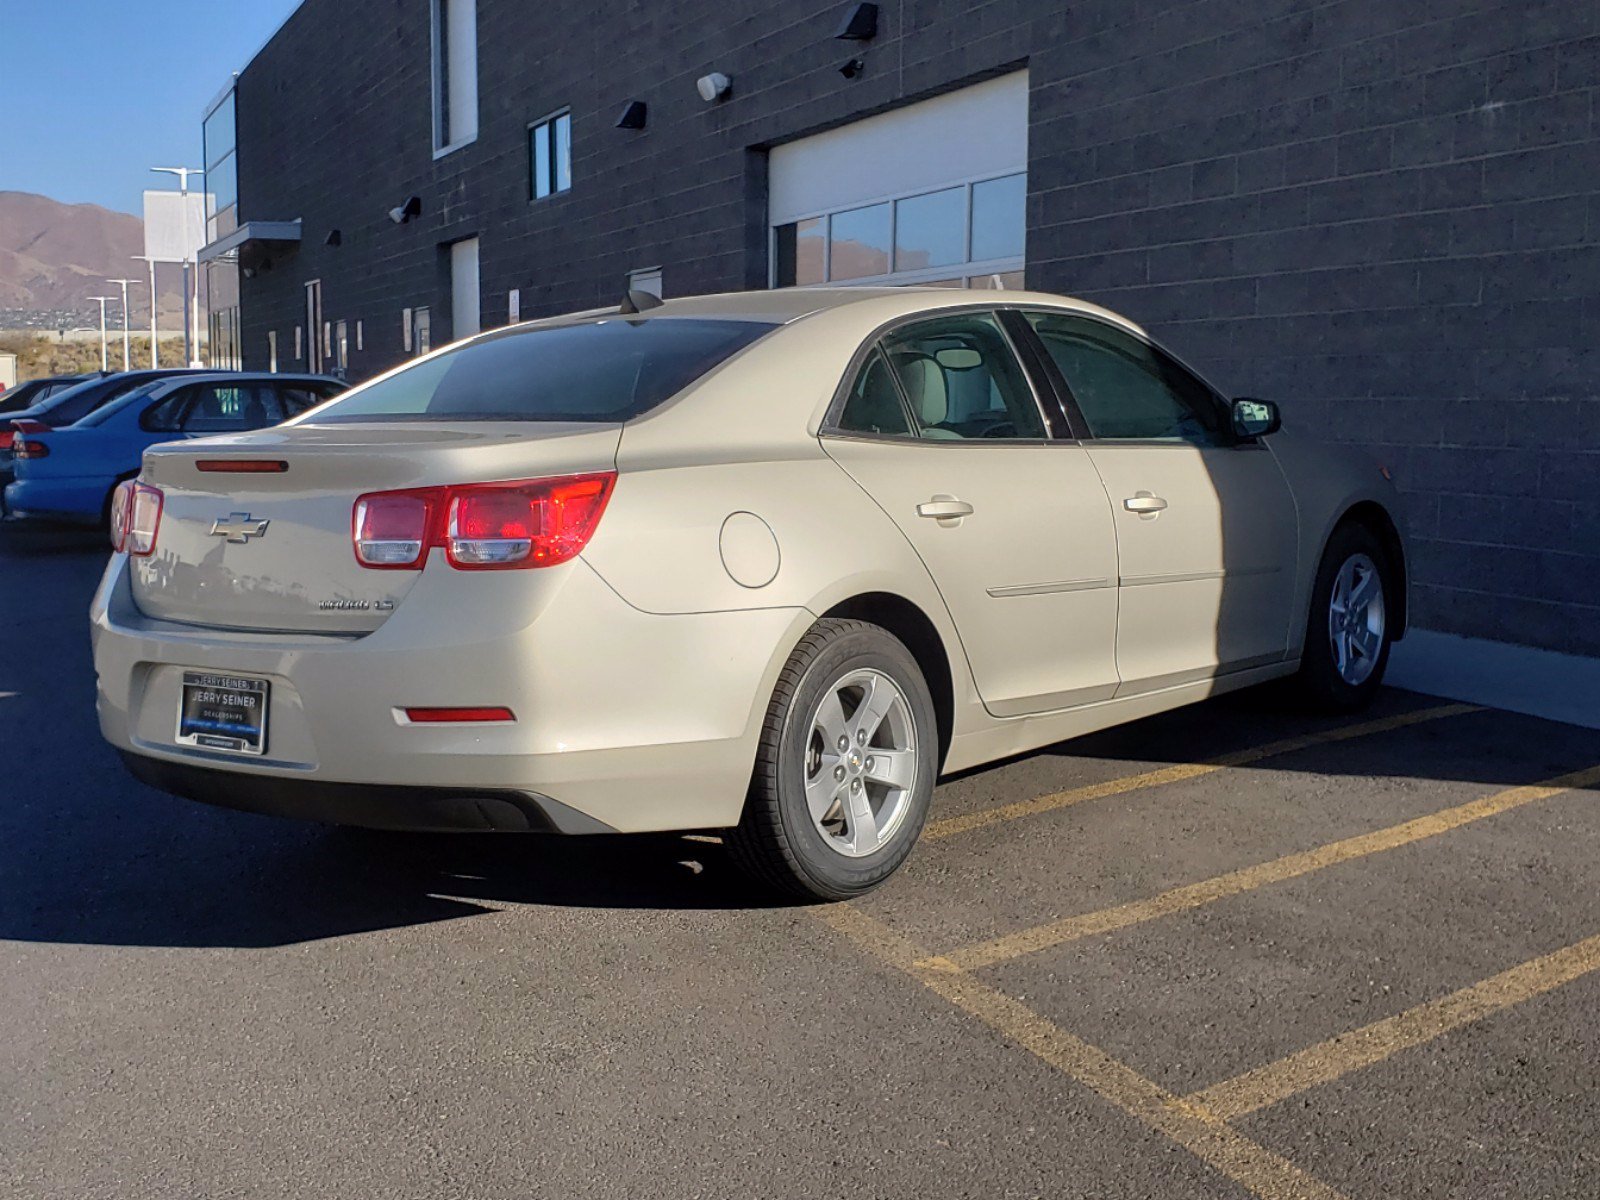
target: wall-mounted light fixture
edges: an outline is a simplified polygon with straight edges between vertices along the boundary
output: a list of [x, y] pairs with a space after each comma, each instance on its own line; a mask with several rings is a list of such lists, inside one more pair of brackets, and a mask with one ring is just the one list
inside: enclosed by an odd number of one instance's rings
[[697, 80], [697, 89], [702, 99], [709, 104], [727, 97], [731, 90], [732, 84], [732, 78], [722, 72], [713, 72]]
[[403, 204], [389, 210], [389, 217], [394, 223], [403, 225], [412, 219], [421, 215], [422, 209], [422, 203], [420, 197], [414, 195], [405, 200]]
[[647, 106], [644, 101], [634, 100], [628, 103], [616, 123], [615, 127], [620, 129], [641, 130], [646, 127], [647, 119]]
[[839, 68], [839, 73], [847, 79], [854, 79], [861, 75], [865, 68], [865, 61], [860, 58], [853, 58]]
[[330, 230], [325, 239], [324, 244], [330, 247], [337, 247], [342, 245], [342, 233], [340, 229], [336, 228]]
[[878, 27], [879, 6], [874, 3], [857, 3], [847, 9], [838, 30], [834, 36], [837, 40], [866, 41], [877, 37]]

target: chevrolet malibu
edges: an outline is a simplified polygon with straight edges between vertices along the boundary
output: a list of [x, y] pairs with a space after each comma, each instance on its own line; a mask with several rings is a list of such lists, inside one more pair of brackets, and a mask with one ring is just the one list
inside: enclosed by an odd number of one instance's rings
[[881, 883], [917, 842], [938, 776], [1279, 677], [1317, 705], [1349, 712], [1370, 699], [1405, 623], [1406, 563], [1392, 486], [1373, 463], [1282, 429], [1272, 402], [1226, 398], [1127, 320], [1082, 302], [1036, 293], [795, 289], [684, 299], [519, 325], [444, 347], [270, 430], [154, 447], [114, 500], [112, 557], [92, 609], [101, 729], [139, 779], [175, 794], [230, 807], [364, 827], [561, 832], [723, 831], [736, 861], [765, 883], [804, 897], [843, 899]]

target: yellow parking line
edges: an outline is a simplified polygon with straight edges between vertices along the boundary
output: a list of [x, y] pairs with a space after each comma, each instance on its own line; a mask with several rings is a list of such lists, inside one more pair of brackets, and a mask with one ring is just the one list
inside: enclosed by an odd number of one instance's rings
[[826, 923], [878, 959], [918, 980], [948, 1002], [1061, 1072], [1095, 1091], [1112, 1105], [1160, 1133], [1264, 1200], [1344, 1200], [1340, 1193], [1230, 1127], [1202, 1105], [1173, 1095], [1126, 1065], [1066, 1031], [1018, 1001], [985, 984], [946, 961], [927, 958], [920, 948], [874, 919], [847, 905], [835, 905], [813, 911]]
[[1166, 891], [1157, 896], [1067, 918], [948, 952], [943, 957], [965, 970], [977, 969], [1090, 936], [1106, 933], [1195, 908], [1328, 867], [1426, 839], [1549, 797], [1600, 782], [1600, 765], [1537, 784], [1513, 788], [1419, 818]]
[[1450, 704], [1409, 711], [1401, 714], [1283, 740], [1228, 754], [1206, 762], [1177, 764], [1132, 776], [1067, 790], [982, 811], [930, 822], [922, 833], [922, 840], [936, 840], [1002, 822], [1051, 811], [1083, 802], [1203, 776], [1213, 772], [1320, 745], [1371, 735], [1443, 718], [1479, 711], [1479, 705]]
[[1600, 969], [1600, 936], [1595, 936], [1553, 953], [1515, 967], [1482, 982], [1324, 1042], [1187, 1096], [1226, 1120], [1235, 1119], [1384, 1060], [1405, 1049], [1431, 1041], [1461, 1027], [1541, 995]]

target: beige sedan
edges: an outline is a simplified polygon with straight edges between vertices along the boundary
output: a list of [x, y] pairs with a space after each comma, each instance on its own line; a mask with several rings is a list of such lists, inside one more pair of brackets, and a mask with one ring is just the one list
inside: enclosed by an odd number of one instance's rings
[[479, 336], [402, 366], [275, 430], [155, 447], [116, 500], [113, 556], [92, 609], [101, 729], [139, 778], [177, 794], [232, 807], [376, 828], [600, 831], [725, 830], [737, 859], [767, 883], [800, 895], [842, 899], [880, 884], [913, 849], [938, 776], [1256, 683], [1291, 676], [1311, 702], [1348, 711], [1370, 700], [1405, 621], [1406, 565], [1394, 491], [1374, 463], [1281, 430], [1274, 404], [1227, 399], [1124, 319], [1090, 305], [1042, 293], [800, 289], [692, 298], [520, 325]]

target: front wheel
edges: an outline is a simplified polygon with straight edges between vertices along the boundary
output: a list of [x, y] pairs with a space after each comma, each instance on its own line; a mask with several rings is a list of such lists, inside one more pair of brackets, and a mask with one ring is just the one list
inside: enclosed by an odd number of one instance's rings
[[1353, 712], [1368, 705], [1381, 684], [1390, 652], [1391, 568], [1380, 539], [1364, 526], [1349, 523], [1336, 529], [1327, 546], [1314, 585], [1298, 683], [1303, 696], [1316, 707], [1335, 712]]
[[744, 814], [727, 841], [736, 863], [755, 879], [784, 893], [809, 899], [840, 900], [861, 894], [881, 884], [910, 854], [926, 819], [938, 766], [938, 732], [931, 696], [917, 663], [905, 646], [885, 629], [862, 621], [828, 618], [814, 624], [796, 648], [780, 676], [764, 725]]

